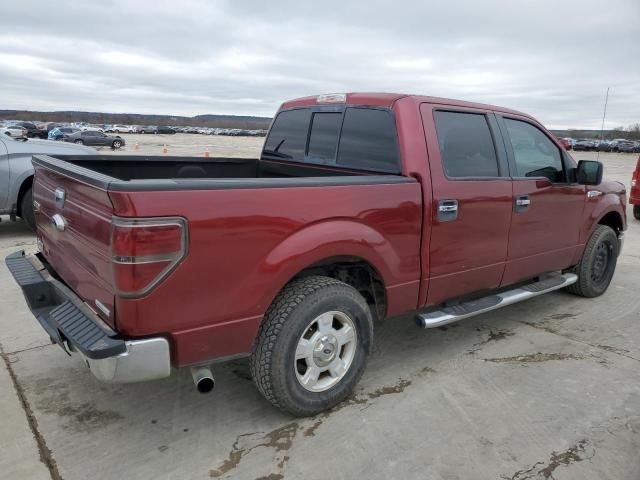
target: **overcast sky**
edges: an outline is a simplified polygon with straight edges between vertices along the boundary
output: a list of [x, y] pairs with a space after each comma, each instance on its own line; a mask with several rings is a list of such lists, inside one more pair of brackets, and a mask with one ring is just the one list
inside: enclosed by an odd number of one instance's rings
[[272, 115], [282, 101], [300, 96], [343, 91], [387, 91], [449, 97], [501, 105], [529, 112], [551, 128], [575, 127], [600, 128], [606, 87], [611, 86], [606, 128], [640, 122], [640, 0], [555, 0], [402, 2], [397, 0], [352, 2], [346, 1], [215, 1], [211, 0], [145, 1], [123, 0], [79, 1], [21, 1], [3, 1], [0, 17], [0, 108], [39, 110], [72, 110], [190, 115], [206, 113]]

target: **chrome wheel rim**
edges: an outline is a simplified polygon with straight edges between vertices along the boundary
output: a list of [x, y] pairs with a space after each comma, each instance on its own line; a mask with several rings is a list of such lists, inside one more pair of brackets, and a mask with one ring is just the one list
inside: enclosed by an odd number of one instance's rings
[[303, 333], [298, 342], [295, 354], [294, 367], [298, 381], [303, 388], [312, 392], [320, 392], [328, 390], [341, 381], [349, 370], [355, 356], [357, 345], [357, 336], [354, 321], [346, 314], [339, 311], [330, 311], [318, 316], [311, 321]]

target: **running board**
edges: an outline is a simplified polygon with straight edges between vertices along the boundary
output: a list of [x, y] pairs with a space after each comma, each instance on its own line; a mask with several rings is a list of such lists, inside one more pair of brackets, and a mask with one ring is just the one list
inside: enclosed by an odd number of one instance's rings
[[569, 286], [577, 281], [577, 275], [570, 273], [565, 273], [551, 276], [539, 281], [496, 294], [465, 302], [426, 313], [416, 315], [416, 323], [423, 328], [434, 328], [497, 309], [553, 291]]

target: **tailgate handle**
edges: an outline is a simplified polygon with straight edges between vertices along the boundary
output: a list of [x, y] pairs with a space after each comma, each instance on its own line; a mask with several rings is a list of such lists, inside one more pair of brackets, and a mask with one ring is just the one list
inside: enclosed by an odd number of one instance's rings
[[51, 221], [52, 226], [56, 229], [56, 230], [61, 232], [65, 230], [66, 225], [66, 221], [60, 214], [56, 214], [52, 216]]

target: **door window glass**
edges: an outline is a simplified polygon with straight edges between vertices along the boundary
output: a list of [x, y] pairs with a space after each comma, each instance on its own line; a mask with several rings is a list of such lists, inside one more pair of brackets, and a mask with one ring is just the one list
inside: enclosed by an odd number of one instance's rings
[[560, 152], [557, 146], [538, 128], [526, 122], [505, 118], [505, 123], [513, 150], [516, 169], [515, 177], [544, 177], [555, 183], [564, 182], [564, 172]]
[[435, 120], [440, 151], [445, 172], [448, 177], [456, 178], [499, 177], [498, 161], [491, 133], [485, 115], [481, 114], [443, 111], [435, 111]]

